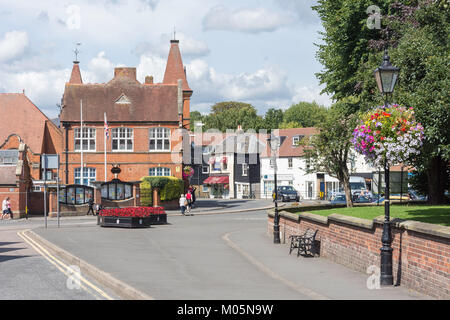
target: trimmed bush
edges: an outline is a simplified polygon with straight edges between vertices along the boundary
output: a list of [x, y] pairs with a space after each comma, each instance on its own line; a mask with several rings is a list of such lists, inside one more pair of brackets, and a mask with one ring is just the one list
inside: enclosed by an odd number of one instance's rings
[[143, 177], [141, 184], [141, 205], [152, 205], [152, 191], [154, 188], [158, 188], [161, 201], [168, 201], [178, 199], [184, 190], [184, 183], [182, 179], [177, 178], [170, 176], [158, 177]]

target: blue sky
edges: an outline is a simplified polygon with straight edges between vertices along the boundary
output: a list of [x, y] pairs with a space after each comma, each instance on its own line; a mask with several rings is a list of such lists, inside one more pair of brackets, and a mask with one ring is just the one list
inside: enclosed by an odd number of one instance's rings
[[321, 88], [314, 74], [322, 69], [315, 57], [317, 48], [313, 44], [320, 42], [319, 32], [322, 28], [317, 14], [309, 7], [317, 1], [301, 0], [247, 0], [243, 1], [227, 0], [142, 0], [50, 1], [0, 0], [0, 92], [20, 92], [24, 89], [27, 96], [50, 117], [56, 117], [58, 113], [56, 105], [61, 99], [65, 82], [69, 79], [76, 43], [81, 42], [79, 58], [83, 81], [97, 83], [109, 81], [113, 76], [113, 69], [117, 66], [137, 66], [138, 80], [142, 81], [146, 75], [153, 75], [156, 83], [162, 81], [167, 56], [174, 30], [178, 39], [190, 86], [194, 91], [190, 109], [208, 113], [211, 105], [217, 102], [231, 100], [252, 103], [261, 115], [270, 107], [284, 109], [299, 101], [316, 101], [327, 106], [332, 103], [328, 95], [320, 95]]

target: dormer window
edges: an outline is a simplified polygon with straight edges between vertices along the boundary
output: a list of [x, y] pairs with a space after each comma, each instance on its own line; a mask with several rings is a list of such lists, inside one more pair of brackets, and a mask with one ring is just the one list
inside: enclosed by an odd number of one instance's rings
[[299, 144], [304, 137], [304, 135], [296, 135], [298, 136], [294, 136], [293, 139], [292, 145], [295, 146], [299, 146]]
[[121, 105], [131, 104], [131, 102], [125, 94], [123, 94], [114, 102], [117, 104], [123, 104]]

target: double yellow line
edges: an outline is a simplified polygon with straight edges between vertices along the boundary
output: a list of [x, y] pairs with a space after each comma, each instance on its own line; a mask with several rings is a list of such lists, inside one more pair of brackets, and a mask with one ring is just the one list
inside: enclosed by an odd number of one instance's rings
[[[41, 255], [53, 265], [61, 272], [69, 278], [73, 276], [73, 274], [71, 274], [66, 270], [70, 270], [69, 266], [68, 266], [60, 260], [51, 254], [43, 247], [34, 240], [29, 237], [26, 233], [29, 230], [23, 230], [16, 233], [26, 242], [37, 252]], [[79, 277], [80, 283], [80, 287], [87, 292], [95, 296], [97, 300], [101, 299], [114, 300], [112, 297], [86, 279], [80, 274]], [[99, 296], [91, 292], [88, 287], [95, 291]]]

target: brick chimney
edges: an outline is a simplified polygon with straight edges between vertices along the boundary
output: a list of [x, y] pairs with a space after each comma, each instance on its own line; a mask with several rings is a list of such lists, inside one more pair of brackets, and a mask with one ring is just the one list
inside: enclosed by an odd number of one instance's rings
[[146, 76], [145, 79], [145, 84], [153, 84], [153, 76]]
[[114, 79], [120, 78], [124, 78], [129, 79], [135, 81], [137, 81], [136, 74], [136, 68], [134, 67], [118, 67], [114, 69]]

